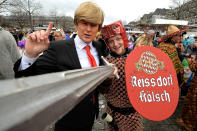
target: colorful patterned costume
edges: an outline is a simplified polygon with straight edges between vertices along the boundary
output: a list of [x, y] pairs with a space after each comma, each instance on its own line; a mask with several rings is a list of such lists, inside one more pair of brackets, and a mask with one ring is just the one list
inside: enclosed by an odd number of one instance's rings
[[142, 129], [143, 124], [142, 123], [142, 118], [135, 110], [130, 103], [129, 99], [127, 95], [126, 85], [124, 67], [127, 55], [129, 53], [128, 49], [125, 54], [126, 55], [121, 56], [121, 57], [114, 54], [115, 55], [110, 55], [105, 58], [111, 63], [115, 64], [115, 65], [118, 69], [118, 74], [120, 77], [120, 79], [113, 78], [112, 80], [112, 84], [108, 87], [101, 88], [104, 90], [102, 90], [107, 101], [108, 102], [107, 109], [108, 114], [110, 114], [113, 118], [115, 122], [115, 125], [109, 124], [108, 125], [108, 130], [111, 131], [141, 131]]
[[183, 71], [183, 66], [178, 56], [178, 53], [175, 46], [171, 43], [162, 43], [157, 47], [160, 49], [169, 56], [172, 61], [173, 64], [176, 71], [179, 85], [181, 85], [183, 81], [183, 75], [184, 69]]
[[177, 50], [176, 49], [174, 45], [170, 43], [162, 43], [157, 47], [166, 53], [170, 58], [172, 60], [172, 64], [173, 63], [177, 74], [183, 74], [183, 67], [181, 62], [178, 56]]

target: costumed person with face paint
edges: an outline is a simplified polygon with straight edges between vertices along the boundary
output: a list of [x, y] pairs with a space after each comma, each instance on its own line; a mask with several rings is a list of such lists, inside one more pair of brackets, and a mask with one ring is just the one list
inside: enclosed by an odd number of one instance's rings
[[108, 123], [108, 130], [111, 131], [138, 131], [142, 130], [142, 118], [139, 114], [139, 113], [135, 111], [130, 102], [127, 93], [125, 75], [125, 71], [124, 67], [126, 59], [128, 55], [131, 51], [128, 47], [129, 40], [128, 39], [125, 30], [121, 21], [117, 21], [113, 23], [102, 28], [101, 33], [102, 37], [109, 48], [110, 52], [110, 54], [106, 57], [107, 61], [114, 64], [118, 69], [118, 74], [120, 78], [116, 79], [115, 77], [111, 78], [111, 84], [107, 86], [103, 87], [100, 88], [101, 93], [103, 93], [107, 101], [107, 113], [113, 118], [112, 122]]

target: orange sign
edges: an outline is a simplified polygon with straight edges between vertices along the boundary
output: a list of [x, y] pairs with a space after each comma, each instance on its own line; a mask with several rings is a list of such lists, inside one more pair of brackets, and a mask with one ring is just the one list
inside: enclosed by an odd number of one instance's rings
[[177, 78], [173, 63], [172, 63], [170, 58], [162, 51], [159, 49], [152, 47], [143, 46], [135, 49], [128, 55], [125, 66], [126, 82], [127, 90], [130, 102], [136, 110], [138, 112], [144, 117], [150, 120], [157, 121], [165, 120], [171, 116], [174, 112], [177, 106], [178, 102], [179, 94], [179, 90]]

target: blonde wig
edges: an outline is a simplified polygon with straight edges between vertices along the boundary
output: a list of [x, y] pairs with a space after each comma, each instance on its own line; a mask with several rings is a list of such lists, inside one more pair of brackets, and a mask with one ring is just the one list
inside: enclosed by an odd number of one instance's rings
[[79, 21], [83, 20], [87, 22], [92, 22], [90, 23], [98, 24], [99, 26], [99, 30], [101, 29], [104, 19], [104, 14], [100, 7], [96, 4], [92, 2], [85, 2], [81, 4], [80, 4], [78, 8], [76, 10], [74, 16], [74, 24], [77, 25]]

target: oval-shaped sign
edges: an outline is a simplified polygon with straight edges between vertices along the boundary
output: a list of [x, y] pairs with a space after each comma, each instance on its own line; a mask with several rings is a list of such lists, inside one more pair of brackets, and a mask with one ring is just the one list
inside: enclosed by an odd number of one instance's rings
[[126, 83], [129, 99], [136, 111], [149, 120], [158, 121], [164, 120], [170, 117], [174, 112], [177, 106], [179, 97], [179, 90], [176, 72], [173, 64], [170, 58], [161, 50], [154, 47], [143, 46], [135, 49], [129, 54], [126, 60], [125, 67]]

